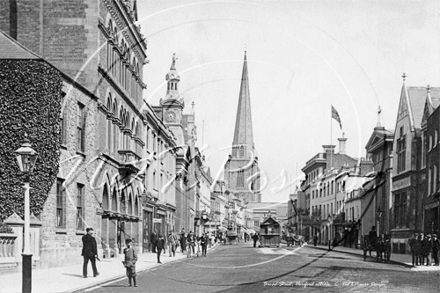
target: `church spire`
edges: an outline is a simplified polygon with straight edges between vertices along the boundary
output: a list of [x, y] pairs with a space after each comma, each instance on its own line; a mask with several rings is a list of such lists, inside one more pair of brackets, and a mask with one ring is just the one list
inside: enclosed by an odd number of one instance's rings
[[[235, 130], [234, 134], [233, 145], [234, 149], [239, 149], [242, 145], [245, 149], [244, 156], [248, 158], [251, 154], [250, 152], [254, 153], [253, 129], [252, 128], [251, 105], [250, 100], [249, 83], [246, 51], [245, 51], [243, 67], [238, 106], [236, 120]], [[237, 157], [235, 156], [237, 152], [233, 152], [233, 157]], [[240, 152], [242, 156], [243, 156], [243, 152]]]

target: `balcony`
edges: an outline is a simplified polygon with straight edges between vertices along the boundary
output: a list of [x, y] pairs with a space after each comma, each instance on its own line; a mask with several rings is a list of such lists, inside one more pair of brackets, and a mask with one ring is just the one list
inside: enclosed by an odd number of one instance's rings
[[120, 166], [118, 170], [121, 175], [137, 174], [140, 170], [136, 165], [140, 158], [134, 151], [130, 150], [118, 150], [119, 156]]

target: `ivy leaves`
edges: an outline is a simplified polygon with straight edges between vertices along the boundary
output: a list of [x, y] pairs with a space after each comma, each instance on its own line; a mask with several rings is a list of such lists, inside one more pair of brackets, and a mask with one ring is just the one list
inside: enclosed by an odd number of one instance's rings
[[60, 121], [62, 78], [60, 72], [42, 60], [0, 60], [0, 187], [0, 223], [15, 211], [22, 217], [24, 212], [24, 199], [23, 178], [16, 161], [14, 151], [20, 147], [26, 132], [33, 148], [38, 152], [38, 158], [34, 170], [30, 178], [31, 211], [36, 215], [40, 214], [57, 175], [59, 166], [60, 132]]

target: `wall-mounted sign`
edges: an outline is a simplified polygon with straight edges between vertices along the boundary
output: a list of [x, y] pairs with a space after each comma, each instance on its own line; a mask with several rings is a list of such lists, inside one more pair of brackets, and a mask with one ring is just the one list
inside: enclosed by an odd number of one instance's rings
[[153, 218], [153, 223], [162, 223], [162, 219], [160, 218]]

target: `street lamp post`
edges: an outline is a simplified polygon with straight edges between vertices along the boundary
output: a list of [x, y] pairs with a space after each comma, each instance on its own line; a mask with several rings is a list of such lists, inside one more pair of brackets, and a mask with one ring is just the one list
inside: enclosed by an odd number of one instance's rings
[[33, 170], [37, 157], [37, 152], [31, 148], [31, 145], [28, 139], [26, 133], [22, 144], [20, 148], [15, 151], [16, 158], [19, 166], [20, 170], [24, 175], [25, 203], [24, 219], [25, 223], [24, 228], [24, 247], [22, 255], [22, 292], [32, 292], [32, 253], [30, 247], [30, 193], [29, 178], [30, 174]]

